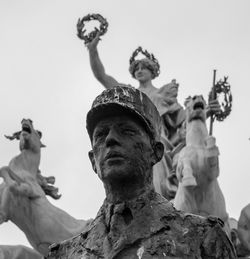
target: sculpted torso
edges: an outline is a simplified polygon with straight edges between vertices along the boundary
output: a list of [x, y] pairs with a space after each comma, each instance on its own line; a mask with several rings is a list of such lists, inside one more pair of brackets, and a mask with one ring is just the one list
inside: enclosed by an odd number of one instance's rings
[[133, 201], [121, 203], [116, 205], [109, 204], [105, 201], [96, 218], [90, 225], [88, 229], [81, 234], [71, 239], [54, 246], [50, 255], [49, 259], [58, 259], [62, 258], [67, 259], [78, 259], [82, 258], [89, 259], [105, 258], [112, 259], [149, 259], [172, 258], [235, 258], [232, 247], [229, 241], [221, 227], [218, 220], [214, 218], [208, 219], [180, 212], [174, 209], [170, 203], [158, 194], [152, 192], [144, 197], [140, 196]]

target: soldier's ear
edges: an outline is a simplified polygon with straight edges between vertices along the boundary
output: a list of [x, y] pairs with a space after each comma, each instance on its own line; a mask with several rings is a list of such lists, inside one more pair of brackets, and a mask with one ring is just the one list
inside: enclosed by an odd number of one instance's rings
[[89, 158], [92, 165], [92, 167], [96, 174], [97, 172], [95, 162], [93, 150], [90, 150], [88, 153]]
[[153, 160], [154, 164], [155, 164], [161, 160], [163, 156], [164, 152], [164, 145], [160, 142], [156, 142], [154, 145], [153, 150], [154, 148], [154, 162]]

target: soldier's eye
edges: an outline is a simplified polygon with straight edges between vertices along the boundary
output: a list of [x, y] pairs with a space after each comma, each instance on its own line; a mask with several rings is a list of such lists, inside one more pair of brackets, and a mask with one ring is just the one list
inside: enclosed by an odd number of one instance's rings
[[130, 135], [132, 136], [136, 134], [136, 130], [135, 130], [131, 128], [123, 128], [122, 131], [123, 134]]
[[106, 136], [108, 134], [108, 130], [106, 129], [102, 129], [97, 131], [94, 133], [93, 139], [95, 140], [95, 141]]

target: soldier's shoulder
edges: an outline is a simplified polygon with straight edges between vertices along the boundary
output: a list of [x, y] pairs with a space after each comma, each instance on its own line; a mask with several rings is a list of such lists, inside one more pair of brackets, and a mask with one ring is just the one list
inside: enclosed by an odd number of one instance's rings
[[182, 229], [187, 231], [182, 232], [185, 233], [187, 242], [191, 240], [198, 243], [203, 257], [201, 258], [206, 258], [207, 256], [211, 256], [211, 258], [222, 258], [227, 259], [236, 258], [236, 254], [235, 249], [228, 236], [224, 230], [224, 222], [219, 218], [210, 216], [208, 217], [204, 217], [196, 215], [185, 213], [178, 211], [177, 212], [181, 220], [179, 221]]
[[[79, 243], [84, 239], [86, 234], [89, 230], [93, 221], [91, 218], [90, 220], [88, 220], [86, 225], [81, 233], [63, 241], [59, 243], [56, 243], [52, 244], [49, 248], [50, 251], [48, 256], [47, 259], [68, 258], [72, 258], [71, 255], [75, 250], [76, 247], [79, 247]], [[75, 256], [73, 257], [76, 259], [77, 259]]]
[[50, 247], [50, 251], [48, 257], [46, 258], [50, 259], [65, 258], [71, 258], [69, 257], [65, 257], [65, 255], [69, 255], [71, 250], [72, 250], [72, 247], [76, 247], [79, 243], [82, 237], [82, 234], [78, 234], [80, 235], [74, 236], [74, 237], [63, 241], [59, 243], [52, 244]]
[[190, 224], [200, 226], [198, 227], [202, 226], [209, 229], [218, 226], [216, 227], [222, 228], [224, 227], [224, 223], [220, 218], [212, 216], [205, 217], [198, 215], [187, 213], [181, 212], [179, 210], [179, 213], [181, 213], [182, 216], [184, 221], [190, 221]]

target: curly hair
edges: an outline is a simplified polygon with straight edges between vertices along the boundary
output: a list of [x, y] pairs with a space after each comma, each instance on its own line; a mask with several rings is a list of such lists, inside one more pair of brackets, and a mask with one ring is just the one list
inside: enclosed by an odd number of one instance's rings
[[152, 79], [156, 78], [159, 74], [159, 65], [153, 61], [147, 58], [143, 58], [143, 59], [133, 61], [130, 66], [129, 68], [129, 72], [130, 72], [133, 78], [135, 78], [135, 72], [140, 64], [142, 64], [142, 66], [148, 69], [149, 69], [152, 74]]

